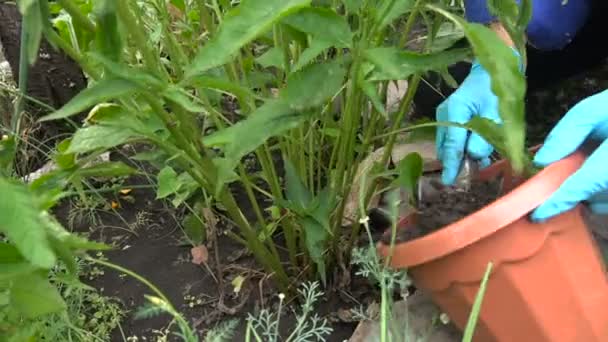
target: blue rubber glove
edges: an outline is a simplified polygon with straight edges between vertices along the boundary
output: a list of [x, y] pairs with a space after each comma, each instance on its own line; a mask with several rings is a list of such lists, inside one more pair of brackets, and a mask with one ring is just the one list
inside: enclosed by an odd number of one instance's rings
[[546, 166], [563, 158], [577, 150], [583, 142], [589, 139], [598, 141], [602, 144], [593, 152], [578, 171], [568, 178], [552, 196], [532, 213], [532, 220], [537, 222], [546, 220], [572, 208], [582, 201], [588, 201], [592, 211], [598, 214], [608, 214], [608, 89], [580, 102], [569, 111], [565, 115], [550, 133], [543, 146], [535, 156], [534, 163], [540, 166]]
[[[489, 74], [475, 59], [469, 74], [455, 92], [439, 105], [436, 111], [436, 120], [442, 122], [454, 122], [463, 124], [467, 122], [474, 116], [479, 116], [501, 123], [498, 111], [498, 99], [491, 89], [491, 79]], [[467, 129], [456, 127], [444, 127], [438, 126], [436, 136], [436, 142], [437, 156], [443, 165], [442, 182], [447, 185], [452, 185], [458, 176], [466, 147], [466, 154], [473, 159], [479, 161], [481, 168], [490, 164], [489, 158], [494, 148], [480, 136], [474, 133], [469, 136]]]

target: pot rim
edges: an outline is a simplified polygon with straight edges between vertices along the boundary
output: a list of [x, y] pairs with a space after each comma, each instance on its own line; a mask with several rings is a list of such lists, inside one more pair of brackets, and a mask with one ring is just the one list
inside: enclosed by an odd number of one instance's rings
[[[578, 170], [586, 159], [586, 155], [582, 151], [577, 151], [567, 157], [548, 166], [509, 192], [475, 212], [434, 232], [411, 241], [393, 245], [390, 266], [398, 268], [405, 268], [420, 265], [445, 256], [457, 251], [493, 234], [503, 228], [520, 219], [528, 219], [524, 217], [549, 198], [569, 176]], [[508, 160], [500, 160], [484, 170], [480, 175], [483, 180], [499, 176], [508, 164]], [[377, 249], [381, 256], [387, 257], [391, 250], [389, 246], [380, 241], [377, 245]], [[550, 224], [552, 220], [560, 218], [555, 216], [544, 224]]]

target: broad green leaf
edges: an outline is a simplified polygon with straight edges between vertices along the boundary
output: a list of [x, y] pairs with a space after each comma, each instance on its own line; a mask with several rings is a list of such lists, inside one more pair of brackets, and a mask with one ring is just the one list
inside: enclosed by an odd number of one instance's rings
[[171, 4], [172, 4], [180, 10], [180, 11], [185, 12], [186, 10], [186, 5], [185, 0], [170, 0]]
[[39, 0], [18, 0], [17, 3], [19, 10], [22, 15], [25, 14], [31, 10], [32, 6], [35, 6], [38, 1]]
[[27, 262], [19, 252], [16, 247], [4, 242], [0, 242], [0, 283], [16, 277], [31, 273], [39, 269]]
[[186, 235], [193, 245], [199, 245], [203, 243], [205, 239], [205, 225], [197, 215], [192, 214], [188, 214], [184, 219], [182, 223], [183, 228]]
[[373, 64], [365, 63], [363, 67], [359, 69], [359, 75], [357, 75], [357, 85], [365, 94], [370, 100], [375, 109], [380, 113], [386, 118], [388, 118], [388, 113], [386, 110], [384, 102], [381, 97], [379, 91], [378, 86], [379, 82], [366, 81], [366, 77], [374, 68]]
[[60, 169], [66, 170], [71, 168], [75, 166], [76, 162], [76, 158], [74, 154], [67, 152], [71, 142], [71, 139], [65, 139], [58, 144], [56, 148], [56, 152], [53, 157], [54, 160]]
[[22, 262], [25, 260], [17, 248], [9, 243], [0, 241], [0, 263], [17, 263]]
[[423, 54], [407, 51], [403, 51], [393, 47], [384, 47], [382, 48], [375, 48], [365, 51], [365, 57], [376, 66], [376, 70], [368, 77], [368, 80], [403, 80], [415, 73], [420, 73], [444, 68], [471, 57], [471, 50], [467, 49], [456, 49], [435, 53]]
[[36, 196], [39, 202], [39, 206], [41, 210], [48, 210], [54, 206], [64, 195], [63, 191], [68, 183], [72, 170], [64, 170], [58, 169], [42, 175], [37, 179], [31, 182], [29, 185], [30, 190], [34, 196]]
[[41, 270], [31, 264], [26, 262], [12, 263], [5, 263], [0, 260], [0, 282], [3, 282], [35, 272]]
[[326, 269], [324, 253], [325, 253], [327, 239], [329, 235], [326, 229], [316, 220], [311, 217], [305, 217], [299, 220], [304, 231], [306, 246], [309, 254], [313, 262], [316, 264], [318, 273], [324, 284], [326, 281]]
[[286, 196], [287, 200], [291, 202], [300, 208], [304, 209], [308, 207], [312, 199], [312, 197], [310, 193], [302, 181], [300, 177], [289, 159], [284, 159], [285, 176], [286, 186]]
[[168, 100], [177, 104], [187, 111], [194, 113], [201, 113], [206, 111], [204, 106], [196, 101], [188, 95], [185, 89], [177, 86], [171, 85], [164, 91], [162, 95]]
[[500, 116], [503, 122], [502, 136], [504, 139], [505, 155], [510, 161], [513, 168], [516, 172], [521, 172], [530, 164], [525, 149], [525, 112], [524, 103], [526, 88], [526, 81], [519, 60], [512, 49], [505, 44], [490, 28], [480, 24], [470, 23], [438, 7], [429, 5], [427, 6], [439, 12], [463, 28], [466, 36], [470, 43], [480, 64], [488, 71], [491, 76], [492, 91], [498, 98]]
[[44, 315], [65, 310], [66, 305], [57, 289], [43, 276], [39, 274], [28, 274], [15, 279], [10, 290], [10, 305], [27, 318], [35, 318]]
[[297, 112], [284, 102], [279, 100], [274, 100], [268, 102], [251, 114], [244, 120], [240, 121], [234, 125], [216, 132], [203, 139], [203, 143], [208, 146], [222, 146], [224, 151], [224, 157], [216, 160], [216, 164], [219, 169], [218, 187], [222, 186], [225, 181], [233, 174], [232, 171], [243, 156], [253, 151], [271, 137], [279, 135], [284, 132], [297, 127], [307, 119], [311, 117], [312, 113], [308, 112]]
[[211, 89], [217, 92], [226, 93], [235, 96], [238, 100], [240, 104], [248, 106], [247, 110], [253, 107], [255, 95], [249, 88], [241, 86], [240, 84], [231, 82], [228, 78], [215, 77], [211, 76], [197, 76], [192, 78], [189, 83], [196, 87], [208, 89]]
[[51, 234], [49, 237], [49, 241], [54, 252], [59, 260], [66, 266], [67, 274], [77, 278], [78, 275], [78, 265], [74, 253], [69, 249], [67, 245], [63, 243], [53, 236]]
[[23, 0], [18, 2], [20, 11], [22, 15], [22, 28], [23, 30], [21, 40], [22, 44], [25, 44], [25, 52], [30, 65], [34, 64], [38, 57], [40, 42], [42, 38], [43, 25], [43, 20], [48, 20], [48, 18], [42, 16], [39, 0]]
[[210, 146], [221, 146], [224, 150], [224, 157], [216, 160], [216, 164], [219, 168], [218, 187], [221, 187], [232, 173], [234, 168], [243, 156], [253, 151], [268, 139], [298, 126], [313, 114], [306, 110], [323, 104], [340, 91], [347, 69], [338, 61], [333, 61], [328, 63], [311, 65], [298, 72], [293, 74], [288, 78], [286, 88], [281, 91], [277, 100], [271, 100], [251, 114], [245, 119], [225, 129], [220, 130], [202, 140], [204, 144]]
[[100, 125], [95, 125], [82, 128], [76, 131], [73, 137], [67, 153], [84, 153], [99, 149], [107, 149], [141, 138], [137, 133], [130, 129], [125, 127], [108, 126]]
[[65, 118], [79, 113], [99, 103], [108, 101], [120, 97], [131, 95], [137, 90], [137, 85], [132, 82], [122, 79], [104, 79], [97, 83], [91, 87], [84, 90], [77, 95], [60, 109], [52, 113], [41, 118], [40, 121], [46, 121]]
[[0, 176], [3, 171], [9, 172], [8, 168], [9, 169], [13, 162], [14, 158], [16, 154], [16, 148], [15, 137], [12, 135], [7, 135], [5, 136], [0, 136]]
[[488, 8], [493, 15], [500, 21], [514, 43], [517, 49], [521, 53], [525, 61], [526, 45], [526, 31], [528, 24], [532, 17], [532, 0], [526, 0], [519, 1], [511, 0], [503, 0], [499, 1], [493, 0], [488, 0]]
[[55, 264], [56, 259], [47, 239], [46, 232], [43, 225], [40, 220], [40, 213], [36, 204], [36, 200], [24, 185], [16, 183], [0, 178], [0, 217], [0, 230], [19, 250], [24, 257], [34, 265], [43, 268], [50, 268]]
[[304, 67], [308, 65], [316, 58], [332, 46], [331, 42], [321, 39], [313, 38], [311, 43], [308, 48], [303, 51], [299, 58], [297, 62], [292, 68], [292, 73], [300, 70]]
[[126, 64], [116, 62], [100, 54], [93, 52], [88, 54], [90, 59], [101, 64], [112, 78], [123, 79], [131, 82], [137, 85], [139, 88], [155, 92], [159, 92], [163, 90], [167, 87], [167, 84], [156, 77], [150, 74], [141, 67], [133, 67]]
[[119, 105], [108, 103], [100, 103], [93, 108], [87, 117], [86, 122], [89, 124], [97, 124], [105, 126], [119, 127], [124, 129], [128, 128], [141, 135], [146, 136], [150, 136], [165, 129], [164, 123], [155, 115], [149, 110], [142, 110], [136, 113], [129, 112]]
[[334, 207], [336, 202], [335, 198], [331, 196], [330, 189], [325, 187], [313, 200], [312, 209], [309, 214], [312, 217], [329, 233], [330, 233], [330, 216]]
[[177, 181], [179, 186], [172, 201], [173, 207], [178, 207], [191, 197], [199, 188], [199, 185], [186, 171], [178, 176]]
[[314, 38], [321, 39], [341, 47], [350, 47], [352, 44], [352, 33], [349, 25], [345, 17], [339, 15], [329, 8], [307, 8], [300, 11], [283, 19], [284, 23], [300, 31], [310, 34]]
[[507, 153], [507, 149], [506, 142], [504, 136], [504, 129], [498, 124], [490, 119], [484, 118], [477, 116], [473, 116], [470, 121], [466, 123], [467, 127], [484, 138], [488, 143], [490, 143], [499, 154], [503, 155]]
[[377, 17], [376, 19], [379, 23], [379, 28], [382, 29], [404, 14], [412, 10], [415, 4], [416, 0], [396, 0], [392, 1], [382, 1], [378, 4], [382, 4], [376, 12]]
[[284, 62], [283, 53], [282, 49], [276, 47], [272, 47], [263, 54], [254, 60], [264, 68], [275, 67], [281, 70], [285, 69], [284, 68]]
[[101, 243], [90, 241], [73, 233], [68, 232], [54, 217], [47, 213], [43, 214], [43, 221], [45, 222], [48, 234], [72, 251], [86, 251], [107, 250], [111, 248], [110, 246]]
[[453, 23], [448, 21], [443, 21], [440, 26], [438, 30], [435, 35], [431, 46], [428, 52], [438, 52], [443, 51], [453, 46], [457, 42], [465, 37], [463, 29], [459, 26]]
[[161, 170], [157, 176], [158, 189], [157, 190], [157, 199], [165, 198], [179, 190], [180, 184], [178, 180], [178, 174], [169, 166], [167, 166]]
[[352, 14], [356, 13], [360, 9], [364, 2], [364, 0], [342, 0], [342, 2], [348, 12], [348, 13]]
[[347, 71], [346, 67], [341, 60], [333, 60], [328, 62], [313, 64], [308, 66], [297, 72], [291, 74], [287, 79], [287, 86], [280, 92], [279, 97], [280, 100], [287, 103], [291, 109], [300, 111], [306, 109], [322, 105], [338, 93], [342, 87]]
[[414, 196], [416, 189], [417, 184], [419, 179], [423, 172], [423, 160], [421, 156], [417, 153], [410, 153], [403, 158], [399, 163], [397, 167], [398, 175], [398, 180], [399, 186], [407, 190], [410, 195]]
[[212, 37], [210, 41], [200, 49], [186, 73], [186, 78], [192, 77], [214, 67], [222, 65], [229, 61], [239, 49], [269, 29], [282, 18], [309, 5], [312, 0], [243, 0], [240, 4], [228, 12], [218, 29], [217, 33]]
[[118, 161], [116, 162], [109, 161], [111, 162], [104, 162], [100, 163], [90, 166], [82, 168], [77, 170], [77, 174], [81, 177], [85, 178], [90, 177], [96, 177], [111, 178], [132, 175], [137, 173], [138, 171], [122, 162]]
[[95, 17], [96, 27], [95, 44], [98, 50], [106, 57], [113, 61], [119, 61], [122, 53], [122, 41], [119, 30], [117, 12], [117, 6], [116, 2], [122, 0], [96, 0], [93, 2], [94, 6], [93, 13]]

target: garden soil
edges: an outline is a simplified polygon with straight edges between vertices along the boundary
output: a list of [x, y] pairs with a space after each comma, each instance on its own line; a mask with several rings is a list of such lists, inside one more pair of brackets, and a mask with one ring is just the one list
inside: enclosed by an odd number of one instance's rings
[[[443, 189], [438, 191], [435, 196], [431, 196], [424, 198], [418, 205], [415, 222], [411, 225], [398, 230], [396, 237], [396, 243], [400, 243], [410, 241], [426, 235], [438, 230], [475, 212], [497, 199], [500, 192], [500, 183], [495, 181], [493, 182], [472, 182], [469, 191], [447, 187], [442, 187]], [[383, 242], [390, 244], [390, 235], [386, 234], [383, 237]]]

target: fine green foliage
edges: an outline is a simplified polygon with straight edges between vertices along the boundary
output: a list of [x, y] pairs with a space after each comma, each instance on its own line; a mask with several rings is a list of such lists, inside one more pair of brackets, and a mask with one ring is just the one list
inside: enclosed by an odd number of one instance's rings
[[280, 328], [284, 297], [281, 293], [279, 296], [279, 307], [277, 311], [273, 312], [266, 309], [261, 310], [257, 315], [249, 314], [247, 320], [246, 341], [265, 342], [276, 342], [280, 341], [291, 342], [298, 342], [313, 341], [318, 342], [325, 341], [332, 331], [326, 319], [322, 319], [318, 314], [314, 313], [314, 306], [319, 299], [323, 296], [323, 292], [319, 290], [319, 285], [316, 281], [311, 283], [304, 283], [298, 290], [299, 297], [301, 297], [303, 303], [296, 314], [296, 323], [294, 328], [289, 331], [289, 335], [285, 337], [280, 335]]

